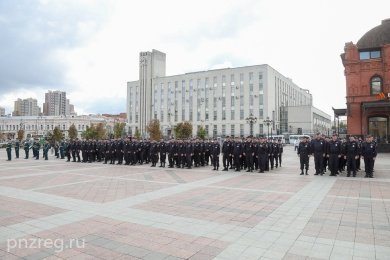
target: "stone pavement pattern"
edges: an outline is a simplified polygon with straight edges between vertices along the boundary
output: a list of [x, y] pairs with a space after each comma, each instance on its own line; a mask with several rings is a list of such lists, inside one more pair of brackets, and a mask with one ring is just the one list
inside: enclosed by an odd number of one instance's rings
[[[309, 175], [300, 177], [298, 167], [298, 158], [291, 147], [286, 147], [282, 167], [263, 174], [257, 173], [211, 171], [211, 167], [184, 169], [152, 168], [148, 166], [130, 166], [72, 163], [50, 157], [50, 161], [14, 159], [10, 162], [5, 161], [5, 150], [0, 150], [0, 259], [207, 259], [390, 259], [390, 154], [380, 154], [376, 162], [374, 179], [364, 179], [361, 171], [356, 178], [320, 176]], [[31, 241], [63, 241], [63, 245], [31, 245]], [[22, 243], [12, 248], [11, 242]], [[80, 244], [72, 244], [76, 239]]]

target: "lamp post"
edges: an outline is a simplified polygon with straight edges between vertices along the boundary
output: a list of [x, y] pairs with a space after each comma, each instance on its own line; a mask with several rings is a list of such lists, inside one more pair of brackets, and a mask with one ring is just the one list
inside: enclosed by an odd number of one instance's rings
[[253, 116], [252, 112], [249, 117], [246, 118], [247, 123], [250, 125], [250, 136], [254, 137], [253, 136], [253, 125], [257, 122], [257, 118]]
[[264, 120], [264, 122], [267, 126], [268, 130], [267, 134], [268, 132], [268, 139], [269, 137], [269, 128], [270, 126], [273, 122], [273, 120], [269, 119], [268, 115], [266, 118], [266, 120]]

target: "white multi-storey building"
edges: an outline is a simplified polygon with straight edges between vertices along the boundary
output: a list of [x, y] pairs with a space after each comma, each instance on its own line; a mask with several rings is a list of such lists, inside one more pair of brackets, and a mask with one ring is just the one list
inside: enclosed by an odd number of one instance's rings
[[67, 139], [68, 135], [68, 130], [71, 125], [75, 125], [78, 132], [78, 137], [80, 138], [82, 133], [92, 124], [96, 125], [102, 122], [108, 134], [112, 133], [114, 125], [116, 119], [99, 116], [81, 115], [83, 116], [11, 116], [0, 117], [0, 131], [5, 137], [13, 139], [13, 138], [17, 137], [17, 134], [20, 129], [24, 130], [24, 138], [37, 137], [44, 137], [57, 126]]
[[140, 61], [139, 80], [127, 82], [127, 114], [130, 134], [134, 134], [137, 128], [145, 136], [147, 123], [152, 119], [159, 119], [164, 135], [170, 135], [173, 128], [178, 122], [189, 121], [193, 124], [193, 134], [195, 135], [200, 126], [204, 126], [209, 136], [223, 136], [228, 135], [241, 136], [250, 135], [250, 126], [246, 119], [251, 115], [257, 119], [253, 127], [254, 135], [267, 134], [264, 120], [268, 117], [272, 121], [271, 132], [275, 133], [289, 132], [288, 113], [288, 106], [299, 106], [312, 107], [312, 96], [308, 90], [300, 88], [288, 78], [284, 76], [267, 64], [250, 66], [202, 71], [170, 76], [165, 76], [165, 54], [156, 50], [151, 52], [140, 52]]

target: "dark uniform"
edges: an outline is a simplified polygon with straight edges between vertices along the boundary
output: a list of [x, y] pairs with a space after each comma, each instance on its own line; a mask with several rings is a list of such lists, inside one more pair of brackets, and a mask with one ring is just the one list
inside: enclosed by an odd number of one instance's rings
[[254, 166], [254, 157], [255, 149], [254, 144], [250, 141], [246, 141], [244, 147], [244, 153], [246, 162], [247, 172], [253, 172]]
[[260, 143], [257, 145], [256, 154], [258, 162], [258, 164], [259, 172], [262, 173], [266, 170], [266, 165], [268, 164], [267, 160], [268, 154], [268, 146], [264, 139], [261, 139]]
[[338, 167], [339, 161], [340, 156], [341, 158], [341, 151], [342, 147], [341, 142], [336, 139], [338, 138], [334, 138], [328, 142], [326, 148], [327, 148], [326, 155], [327, 153], [328, 163], [328, 167], [331, 173], [330, 172], [330, 176], [336, 176], [338, 173], [339, 165]]
[[7, 156], [7, 161], [11, 161], [12, 157], [11, 159], [12, 145], [12, 144], [10, 140], [7, 144], [6, 148]]
[[223, 171], [228, 171], [229, 163], [231, 155], [231, 151], [232, 143], [231, 144], [230, 139], [228, 139], [223, 142], [222, 149], [223, 159], [222, 157], [223, 163], [223, 167], [224, 167]]
[[149, 153], [150, 151], [150, 157], [149, 157], [151, 161], [152, 164], [151, 167], [156, 167], [156, 165], [158, 161], [159, 145], [154, 141], [153, 140], [150, 146]]
[[323, 175], [323, 165], [324, 165], [323, 161], [325, 154], [326, 150], [326, 146], [325, 141], [321, 138], [317, 137], [317, 138], [312, 140], [311, 142], [311, 146], [312, 152], [314, 155], [315, 171], [316, 171], [314, 175]]
[[308, 175], [309, 163], [309, 157], [311, 153], [311, 148], [310, 143], [307, 142], [307, 139], [304, 139], [304, 141], [301, 141], [299, 144], [297, 153], [300, 158], [300, 167], [301, 171], [300, 175], [302, 175], [304, 174], [303, 170], [305, 167], [305, 174]]
[[15, 145], [15, 158], [18, 159], [19, 157], [19, 151], [20, 145], [19, 140], [16, 140]]
[[34, 141], [33, 146], [33, 150], [34, 156], [36, 160], [39, 160], [40, 144], [38, 141]]
[[243, 148], [241, 143], [240, 141], [236, 141], [234, 144], [233, 149], [233, 153], [232, 151], [234, 161], [234, 165], [236, 169], [237, 170], [234, 170], [239, 172], [241, 169], [241, 162], [240, 162], [242, 155]]
[[376, 148], [376, 144], [370, 139], [373, 137], [369, 136], [367, 139], [367, 141], [362, 144], [362, 155], [364, 159], [366, 178], [373, 178], [374, 161], [375, 161], [377, 154]]
[[350, 140], [346, 143], [345, 148], [345, 155], [347, 166], [347, 177], [350, 177], [352, 171], [353, 177], [356, 177], [356, 160], [358, 156], [359, 152], [358, 144], [357, 143], [352, 136], [351, 138], [350, 136]]
[[194, 147], [193, 143], [189, 142], [187, 144], [186, 142], [185, 149], [185, 155], [187, 167], [189, 169], [193, 168], [192, 167], [192, 157], [194, 153]]
[[47, 141], [46, 141], [43, 147], [43, 156], [45, 160], [48, 160], [48, 152], [51, 146], [50, 145]]
[[283, 148], [283, 144], [279, 138], [278, 142], [279, 150], [278, 160], [279, 158], [279, 167], [283, 166], [282, 165], [282, 160]]
[[214, 141], [211, 145], [211, 152], [213, 164], [213, 170], [214, 170], [218, 171], [219, 167], [219, 162], [220, 148], [220, 144], [216, 141]]
[[160, 154], [160, 167], [164, 167], [165, 168], [166, 159], [166, 155], [168, 147], [168, 144], [163, 141], [160, 144], [159, 150]]
[[29, 157], [29, 155], [30, 145], [28, 141], [27, 143], [27, 139], [24, 143], [25, 158], [23, 159], [28, 159]]

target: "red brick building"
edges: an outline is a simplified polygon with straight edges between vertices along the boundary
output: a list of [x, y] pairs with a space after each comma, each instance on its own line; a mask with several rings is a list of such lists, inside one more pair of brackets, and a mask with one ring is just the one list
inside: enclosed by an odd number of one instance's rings
[[341, 54], [342, 61], [345, 68], [346, 86], [346, 94], [348, 125], [348, 135], [362, 135], [371, 134], [383, 140], [385, 138], [389, 141], [390, 107], [390, 102], [389, 98], [390, 88], [390, 19], [386, 19], [378, 26], [368, 31], [355, 45], [351, 42], [345, 44], [345, 53]]

